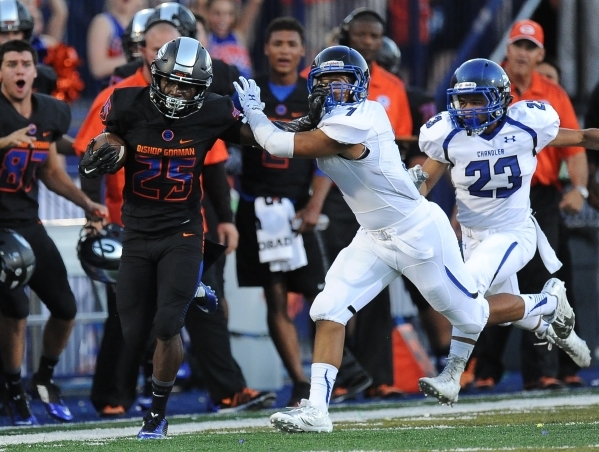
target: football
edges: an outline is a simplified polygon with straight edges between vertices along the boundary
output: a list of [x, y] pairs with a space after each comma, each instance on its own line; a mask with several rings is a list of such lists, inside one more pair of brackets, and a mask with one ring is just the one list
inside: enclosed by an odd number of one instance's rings
[[122, 168], [126, 159], [126, 153], [127, 147], [125, 141], [119, 136], [113, 133], [107, 132], [103, 132], [95, 137], [91, 152], [94, 153], [104, 145], [108, 144], [112, 152], [107, 153], [106, 156], [111, 162], [110, 167], [108, 172], [113, 173]]

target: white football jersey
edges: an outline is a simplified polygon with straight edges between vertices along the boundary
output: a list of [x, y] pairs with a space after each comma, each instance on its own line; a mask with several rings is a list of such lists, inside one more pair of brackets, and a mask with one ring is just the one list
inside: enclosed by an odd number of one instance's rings
[[350, 160], [337, 155], [317, 159], [319, 168], [332, 179], [342, 192], [347, 203], [354, 213], [359, 224], [367, 230], [377, 230], [386, 228], [400, 221], [417, 207], [421, 200], [421, 196], [415, 187], [402, 161], [393, 130], [384, 107], [378, 102], [367, 100], [354, 106], [338, 106], [324, 116], [318, 126], [327, 136], [341, 143], [354, 144], [362, 143], [367, 150], [360, 159]]
[[450, 164], [451, 179], [456, 190], [456, 199], [458, 210], [457, 220], [464, 226], [472, 228], [484, 228], [491, 229], [525, 222], [530, 214], [530, 183], [537, 164], [536, 154], [557, 136], [559, 125], [559, 117], [551, 105], [536, 101], [520, 101], [508, 108], [506, 119], [490, 135], [468, 136], [466, 132], [454, 128], [448, 112], [443, 112], [430, 120], [420, 129], [419, 146], [431, 158], [440, 162]]

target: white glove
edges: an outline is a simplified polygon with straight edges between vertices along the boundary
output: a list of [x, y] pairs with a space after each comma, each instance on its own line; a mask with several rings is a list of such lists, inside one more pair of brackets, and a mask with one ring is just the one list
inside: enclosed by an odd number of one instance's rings
[[233, 84], [238, 94], [240, 103], [246, 116], [253, 110], [257, 110], [261, 111], [265, 108], [265, 104], [260, 100], [260, 89], [252, 78], [248, 80], [245, 77], [241, 76], [239, 78], [240, 84], [233, 82]]
[[418, 164], [411, 168], [407, 170], [413, 182], [418, 190], [424, 182], [428, 179], [429, 175], [428, 173], [423, 171], [422, 166]]

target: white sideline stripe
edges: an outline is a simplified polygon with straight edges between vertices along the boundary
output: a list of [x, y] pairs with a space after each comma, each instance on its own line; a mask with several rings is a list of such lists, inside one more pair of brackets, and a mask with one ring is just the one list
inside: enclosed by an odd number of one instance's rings
[[[547, 408], [559, 406], [578, 406], [599, 405], [599, 395], [592, 395], [586, 394], [574, 396], [531, 398], [517, 398], [498, 401], [475, 403], [461, 402], [451, 407], [432, 403], [411, 407], [389, 408], [365, 411], [359, 410], [336, 412], [331, 413], [332, 422], [358, 422], [378, 419], [429, 416], [444, 414], [470, 414], [480, 412], [502, 410], [511, 411], [538, 408]], [[34, 444], [64, 441], [81, 441], [85, 440], [98, 441], [115, 438], [126, 437], [135, 438], [140, 427], [123, 427], [121, 428], [93, 428], [85, 430], [48, 432], [44, 433], [32, 433], [2, 437], [0, 432], [0, 446], [19, 444]], [[265, 414], [264, 418], [254, 418], [233, 420], [216, 420], [169, 425], [168, 435], [186, 434], [210, 430], [239, 429], [243, 428], [270, 427], [269, 416]]]

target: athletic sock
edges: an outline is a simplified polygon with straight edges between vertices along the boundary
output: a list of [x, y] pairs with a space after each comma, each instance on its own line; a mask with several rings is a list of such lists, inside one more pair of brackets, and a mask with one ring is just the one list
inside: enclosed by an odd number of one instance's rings
[[175, 380], [168, 382], [163, 382], [159, 380], [152, 376], [152, 401], [150, 411], [153, 413], [158, 414], [164, 417], [166, 413], [166, 408], [169, 396], [171, 392], [175, 382]]
[[464, 359], [468, 360], [471, 354], [475, 344], [472, 344], [453, 339], [452, 338], [449, 355], [455, 355]]
[[328, 412], [328, 406], [338, 371], [338, 369], [330, 364], [322, 363], [313, 363], [311, 367], [311, 382], [310, 395], [309, 399], [313, 406], [315, 406], [327, 412]]
[[525, 313], [523, 317], [524, 318], [541, 315], [552, 315], [557, 306], [557, 297], [547, 293], [541, 293], [539, 294], [533, 294], [519, 295], [524, 300], [525, 306]]
[[42, 355], [40, 361], [37, 373], [35, 374], [35, 378], [39, 381], [48, 381], [52, 379], [55, 366], [56, 366], [59, 360], [58, 358], [52, 358]]
[[4, 370], [3, 374], [6, 382], [6, 387], [10, 396], [14, 396], [23, 393], [22, 381], [21, 376], [21, 370], [12, 371], [8, 370]]
[[513, 321], [513, 325], [525, 330], [530, 331], [541, 333], [546, 330], [549, 324], [543, 321], [541, 316], [530, 316], [518, 321], [514, 322]]

